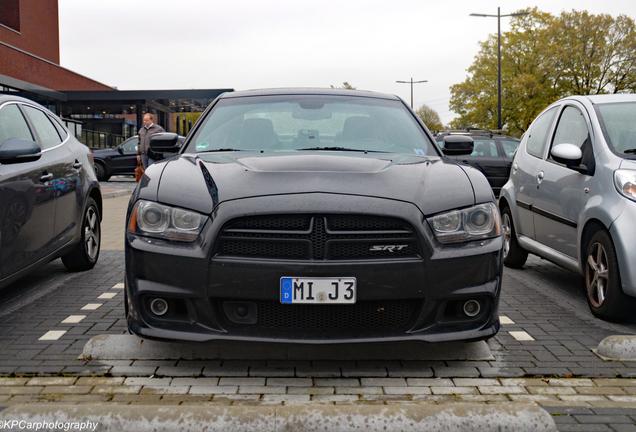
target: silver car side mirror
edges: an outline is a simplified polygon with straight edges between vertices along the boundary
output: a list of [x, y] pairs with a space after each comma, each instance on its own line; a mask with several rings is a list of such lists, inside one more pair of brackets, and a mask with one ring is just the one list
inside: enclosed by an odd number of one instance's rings
[[582, 153], [581, 149], [577, 146], [573, 144], [566, 143], [562, 143], [557, 145], [553, 147], [551, 151], [551, 155], [554, 160], [559, 163], [565, 164], [566, 166], [577, 165], [579, 164], [582, 158]]

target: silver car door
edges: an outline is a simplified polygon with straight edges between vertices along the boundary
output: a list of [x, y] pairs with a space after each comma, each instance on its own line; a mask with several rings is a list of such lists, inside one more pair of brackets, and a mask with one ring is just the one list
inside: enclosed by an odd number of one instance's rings
[[582, 166], [569, 168], [551, 158], [549, 151], [541, 165], [543, 179], [538, 188], [534, 206], [536, 238], [537, 241], [570, 257], [577, 258], [577, 238], [578, 218], [587, 202], [595, 168], [595, 161], [593, 149], [592, 137], [586, 112], [582, 107], [576, 106], [574, 102], [568, 102], [561, 110], [551, 143], [550, 149], [559, 144], [568, 143], [580, 147], [583, 155]]
[[535, 200], [539, 178], [540, 168], [547, 144], [548, 136], [553, 124], [557, 107], [552, 107], [537, 117], [528, 130], [521, 143], [514, 159], [511, 171], [511, 178], [515, 186], [517, 217], [515, 224], [518, 234], [533, 239], [535, 238], [534, 216], [532, 210]]

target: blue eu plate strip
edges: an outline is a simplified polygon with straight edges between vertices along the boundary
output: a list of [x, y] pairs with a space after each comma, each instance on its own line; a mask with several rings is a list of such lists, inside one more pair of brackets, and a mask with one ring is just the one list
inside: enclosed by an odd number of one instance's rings
[[280, 299], [281, 303], [286, 304], [292, 304], [292, 277], [283, 277], [280, 281]]

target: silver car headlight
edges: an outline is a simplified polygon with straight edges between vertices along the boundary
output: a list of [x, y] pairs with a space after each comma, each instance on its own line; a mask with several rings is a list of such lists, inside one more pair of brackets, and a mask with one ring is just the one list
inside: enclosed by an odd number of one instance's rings
[[623, 169], [619, 169], [614, 172], [614, 182], [618, 192], [627, 198], [631, 200], [636, 201], [636, 170]]
[[192, 211], [165, 205], [156, 202], [141, 200], [136, 202], [130, 217], [127, 232], [153, 237], [177, 241], [192, 242], [197, 238], [207, 219], [205, 215]]
[[427, 220], [437, 240], [444, 244], [464, 242], [497, 237], [501, 235], [501, 224], [499, 212], [494, 203], [486, 203], [477, 205], [469, 208], [451, 211], [428, 218]]

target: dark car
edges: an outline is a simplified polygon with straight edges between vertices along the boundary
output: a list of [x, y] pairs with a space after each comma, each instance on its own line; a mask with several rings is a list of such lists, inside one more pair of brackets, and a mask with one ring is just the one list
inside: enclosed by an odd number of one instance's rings
[[63, 125], [59, 118], [38, 104], [23, 98], [0, 95], [0, 287], [5, 286], [38, 266], [59, 257], [70, 271], [88, 270], [94, 266], [99, 256], [102, 201], [99, 185], [94, 172], [89, 149], [78, 141]]
[[[113, 148], [97, 149], [92, 149], [95, 162], [95, 170], [97, 177], [100, 181], [106, 181], [113, 175], [133, 175], [137, 164], [137, 148], [139, 137], [136, 135], [127, 139], [119, 145]], [[153, 153], [153, 160], [162, 160], [164, 155]], [[179, 136], [179, 143], [183, 144], [185, 137]]]
[[494, 192], [496, 197], [498, 197], [501, 189], [507, 181], [509, 177], [512, 164], [512, 160], [520, 142], [518, 139], [508, 136], [485, 130], [468, 129], [463, 131], [450, 131], [442, 132], [436, 135], [436, 142], [444, 149], [444, 138], [448, 136], [458, 135], [469, 136], [474, 140], [474, 150], [470, 155], [452, 156], [448, 157], [462, 163], [470, 165], [481, 171], [487, 178]]
[[[222, 339], [308, 343], [337, 343], [390, 340], [446, 341], [486, 339], [499, 331], [498, 307], [502, 267], [502, 240], [499, 214], [489, 184], [480, 171], [445, 160], [426, 127], [399, 97], [363, 91], [286, 89], [226, 93], [210, 104], [176, 156], [150, 166], [130, 199], [125, 244], [126, 313], [129, 330], [143, 337], [195, 341]], [[176, 134], [153, 137], [149, 146], [159, 152], [176, 151]], [[472, 153], [472, 141], [461, 138], [445, 148], [447, 153]]]

